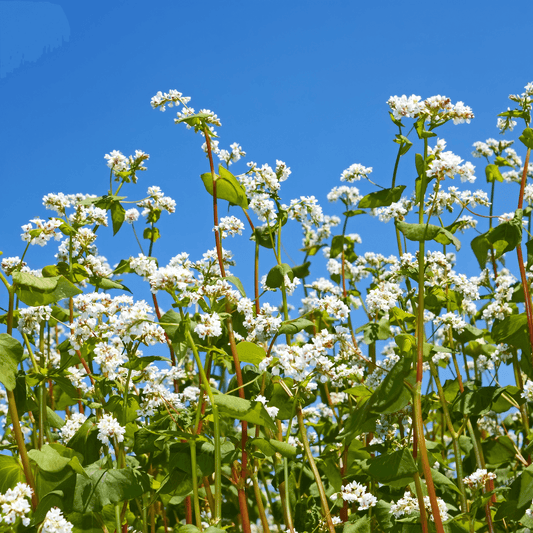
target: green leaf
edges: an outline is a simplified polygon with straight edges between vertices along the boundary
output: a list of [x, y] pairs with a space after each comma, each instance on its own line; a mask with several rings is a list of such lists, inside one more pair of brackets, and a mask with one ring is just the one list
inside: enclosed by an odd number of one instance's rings
[[504, 518], [515, 520], [519, 520], [530, 506], [533, 499], [533, 465], [530, 465], [522, 471], [522, 472], [513, 482], [510, 487], [510, 491], [506, 495], [506, 501], [500, 505], [496, 513], [495, 520], [500, 520]]
[[57, 302], [65, 298], [69, 298], [83, 292], [63, 276], [58, 276], [46, 278], [41, 278], [25, 272], [16, 272], [12, 274], [15, 287], [15, 291], [21, 301], [30, 306], [41, 306]]
[[474, 238], [471, 242], [471, 247], [478, 261], [479, 266], [482, 271], [485, 267], [488, 258], [488, 253], [491, 247], [491, 245], [486, 236], [487, 234], [485, 233]]
[[495, 322], [491, 331], [491, 335], [496, 343], [506, 343], [523, 349], [525, 346], [529, 345], [528, 325], [526, 312], [521, 314], [508, 316], [504, 320]]
[[0, 333], [0, 381], [8, 391], [13, 391], [16, 386], [16, 377], [18, 369], [18, 364], [22, 361], [23, 353], [23, 348], [20, 342], [11, 336], [5, 333]]
[[125, 219], [125, 210], [119, 201], [116, 201], [111, 204], [110, 209], [111, 216], [113, 229], [113, 235], [115, 235], [120, 229]]
[[333, 237], [330, 250], [330, 258], [334, 258], [341, 254], [343, 250], [344, 244], [349, 244], [349, 242], [344, 235], [337, 235]]
[[430, 137], [434, 137], [437, 135], [433, 132], [425, 130], [425, 117], [420, 117], [415, 123], [414, 125], [418, 135], [419, 139], [430, 138]]
[[60, 429], [65, 425], [65, 421], [53, 410], [48, 406], [46, 407], [47, 411], [47, 420], [49, 424], [52, 428]]
[[292, 269], [294, 276], [303, 279], [309, 276], [310, 274], [309, 268], [311, 264], [311, 262], [307, 261], [301, 265], [295, 266], [292, 267]]
[[294, 275], [289, 265], [285, 263], [280, 264], [282, 265], [277, 265], [271, 269], [267, 275], [266, 284], [268, 287], [273, 289], [281, 287], [284, 283], [284, 276], [287, 275], [291, 282], [294, 278]]
[[412, 453], [408, 448], [403, 449], [387, 454], [383, 454], [375, 458], [368, 461], [369, 465], [368, 472], [374, 479], [381, 483], [389, 484], [391, 481], [408, 478], [407, 484], [411, 481], [413, 476], [418, 470], [417, 465], [413, 458]]
[[371, 193], [363, 197], [358, 204], [358, 208], [375, 208], [383, 206], [390, 206], [393, 202], [398, 202], [406, 186], [402, 185], [393, 188], [385, 189]]
[[461, 243], [458, 238], [445, 228], [429, 224], [414, 224], [398, 221], [396, 223], [397, 228], [403, 233], [408, 240], [421, 242], [424, 241], [435, 240], [435, 241], [445, 245], [453, 244], [458, 251], [461, 247]]
[[61, 472], [71, 461], [72, 457], [62, 455], [54, 448], [50, 444], [45, 444], [41, 450], [33, 449], [28, 452], [28, 456], [37, 464], [40, 469], [46, 472], [55, 473]]
[[22, 466], [16, 457], [4, 455], [0, 455], [0, 493], [4, 495], [6, 491], [15, 487], [18, 482], [26, 482]]
[[363, 342], [366, 344], [371, 344], [377, 340], [385, 340], [389, 338], [390, 334], [390, 325], [389, 321], [385, 318], [381, 318], [378, 322], [370, 322], [364, 325], [359, 327], [356, 331], [356, 333], [364, 332]]
[[104, 506], [130, 500], [142, 496], [150, 487], [148, 475], [130, 467], [119, 469], [101, 469], [97, 463], [86, 469], [88, 477], [77, 474], [73, 506], [73, 510], [77, 512], [88, 512], [101, 510]]
[[143, 238], [152, 242], [156, 242], [160, 237], [160, 232], [158, 228], [157, 227], [153, 227], [153, 228], [148, 227], [144, 229], [143, 234]]
[[519, 140], [529, 149], [533, 149], [533, 129], [529, 128], [524, 129], [521, 136], [519, 136]]
[[131, 293], [131, 290], [123, 284], [108, 278], [104, 278], [92, 277], [87, 281], [92, 285], [102, 290], [118, 289], [127, 291]]
[[392, 141], [400, 145], [399, 155], [402, 156], [406, 153], [408, 152], [412, 145], [412, 143], [408, 138], [403, 135], [399, 134], [398, 134], [394, 137], [397, 137]]
[[214, 399], [215, 403], [218, 407], [221, 414], [249, 422], [256, 425], [266, 426], [273, 431], [276, 431], [276, 427], [272, 419], [261, 402], [254, 402], [234, 396], [223, 394], [215, 394]]
[[348, 210], [343, 212], [343, 215], [349, 218], [355, 216], [363, 214], [367, 214], [367, 211], [362, 209], [358, 209], [354, 210]]
[[516, 454], [513, 441], [507, 436], [498, 436], [490, 440], [484, 441], [482, 445], [485, 460], [488, 465], [493, 468], [499, 467], [510, 461], [514, 460]]
[[246, 341], [242, 341], [236, 347], [240, 362], [249, 363], [259, 367], [260, 362], [267, 356], [264, 348], [254, 343]]
[[263, 226], [259, 227], [255, 227], [254, 231], [250, 239], [256, 241], [259, 245], [264, 247], [268, 249], [272, 249], [275, 244], [276, 240], [276, 236], [272, 229], [267, 226]]
[[243, 285], [241, 281], [238, 277], [231, 275], [233, 276], [227, 276], [226, 275], [225, 280], [231, 283], [236, 286], [240, 293], [242, 297], [246, 297], [246, 294]]
[[313, 322], [307, 319], [301, 317], [296, 319], [283, 322], [280, 327], [278, 331], [278, 335], [293, 335], [306, 328], [314, 326]]
[[276, 452], [281, 454], [281, 455], [292, 459], [296, 457], [297, 453], [297, 448], [285, 442], [281, 442], [277, 440], [273, 439], [267, 440], [263, 438], [257, 438], [252, 440], [253, 445], [254, 445], [263, 453], [268, 456], [273, 456]]
[[488, 241], [494, 248], [496, 259], [500, 257], [505, 253], [514, 249], [522, 241], [522, 225], [523, 209], [517, 209], [512, 220], [501, 223], [496, 227], [485, 234]]
[[[219, 168], [219, 174], [215, 176], [217, 192], [217, 198], [227, 201], [244, 209], [248, 209], [248, 201], [246, 195], [245, 189], [231, 172], [220, 165]], [[213, 177], [211, 172], [200, 175], [206, 189], [209, 194], [213, 195]]]
[[495, 182], [493, 181], [503, 182], [503, 177], [498, 166], [493, 164], [490, 164], [486, 166], [485, 171], [486, 175], [486, 179], [488, 183]]

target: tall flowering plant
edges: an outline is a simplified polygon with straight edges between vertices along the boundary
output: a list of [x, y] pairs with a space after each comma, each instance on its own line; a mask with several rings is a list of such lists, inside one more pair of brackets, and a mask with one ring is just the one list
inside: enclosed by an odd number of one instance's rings
[[[288, 531], [292, 532], [530, 531], [533, 484], [530, 403], [533, 399], [532, 240], [526, 240], [527, 261], [522, 252], [524, 232], [530, 235], [533, 167], [529, 162], [533, 133], [530, 127], [533, 89], [531, 82], [498, 119], [500, 133], [512, 132], [523, 121], [518, 143], [503, 137], [475, 143], [473, 156], [486, 159], [485, 176], [491, 193], [449, 184], [450, 179], [473, 185], [477, 169], [454, 154], [436, 132], [446, 122], [467, 123], [475, 117], [470, 107], [445, 97], [393, 96], [387, 102], [398, 148], [390, 184], [371, 181], [372, 169], [356, 162], [343, 172], [326, 199], [343, 210], [328, 216], [313, 195], [282, 202], [281, 188], [292, 172], [282, 160], [273, 165], [248, 162], [246, 171], [235, 175], [229, 168], [247, 155], [238, 143], [220, 147], [220, 119], [210, 110], [195, 111], [180, 91], [159, 92], [151, 99], [153, 109], [179, 108], [175, 121], [200, 135], [207, 164], [200, 178], [211, 199], [214, 241], [200, 259], [178, 249], [167, 265], [160, 264], [154, 252], [161, 242], [160, 216], [176, 212], [176, 202], [153, 185], [139, 201], [120, 196], [136, 183], [150, 156], [140, 150], [128, 157], [116, 150], [106, 155], [110, 185], [105, 195], [50, 193], [42, 201], [53, 216], [33, 219], [22, 228], [23, 254], [2, 259], [0, 278], [5, 288], [0, 343], [1, 412], [3, 425], [0, 460], [0, 527], [1, 531], [92, 532]], [[397, 249], [388, 256], [362, 249], [362, 238], [347, 229], [362, 217], [374, 217], [396, 236]], [[139, 249], [112, 267], [95, 242], [102, 231], [124, 232], [130, 224]], [[254, 269], [242, 280], [231, 271], [237, 263], [225, 243], [240, 236], [249, 236]], [[507, 182], [519, 184], [516, 211], [499, 215], [493, 211], [496, 187], [513, 187]], [[480, 269], [473, 277], [456, 270], [456, 255], [468, 236]], [[300, 227], [303, 235], [300, 264], [285, 254], [282, 237], [291, 225]], [[28, 265], [33, 245], [47, 246], [59, 242], [53, 261], [39, 270]], [[399, 185], [398, 171], [414, 150], [415, 180]], [[146, 283], [149, 302], [132, 294], [123, 279], [136, 276]], [[311, 276], [322, 255], [326, 277]], [[219, 203], [229, 203], [231, 215], [219, 217]], [[513, 274], [509, 258], [516, 253], [519, 268]], [[508, 366], [515, 382], [502, 379]], [[365, 194], [353, 184], [367, 181]]]

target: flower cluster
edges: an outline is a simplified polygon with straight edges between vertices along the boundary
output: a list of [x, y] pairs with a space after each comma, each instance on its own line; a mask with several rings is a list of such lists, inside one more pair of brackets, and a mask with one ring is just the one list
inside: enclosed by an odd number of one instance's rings
[[354, 481], [346, 485], [342, 485], [340, 493], [334, 493], [330, 498], [335, 501], [340, 496], [345, 501], [358, 503], [359, 507], [359, 510], [365, 510], [375, 506], [378, 500], [375, 496], [367, 492], [367, 488], [356, 481]]
[[487, 481], [496, 479], [496, 474], [489, 472], [485, 469], [477, 469], [474, 473], [469, 476], [465, 477], [463, 480], [464, 483], [474, 490], [478, 489], [486, 485]]
[[6, 524], [15, 524], [19, 518], [20, 518], [24, 527], [28, 527], [30, 523], [30, 519], [28, 515], [31, 510], [29, 499], [31, 498], [33, 490], [26, 484], [20, 482], [12, 489], [8, 489], [5, 494], [0, 494], [0, 506], [1, 510], [0, 515], [0, 523], [3, 522]]

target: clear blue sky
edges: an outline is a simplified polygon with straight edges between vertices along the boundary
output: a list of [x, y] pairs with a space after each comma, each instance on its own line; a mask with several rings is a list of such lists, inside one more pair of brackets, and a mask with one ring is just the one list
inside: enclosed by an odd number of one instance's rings
[[[210, 200], [198, 175], [208, 170], [198, 135], [173, 124], [174, 113], [153, 111], [148, 103], [155, 92], [176, 89], [192, 97], [192, 107], [213, 109], [222, 120], [221, 147], [238, 141], [248, 153], [247, 160], [274, 165], [276, 159], [285, 160], [293, 173], [282, 189], [283, 200], [314, 194], [329, 212], [325, 194], [338, 182], [341, 171], [356, 162], [374, 167], [373, 180], [388, 187], [397, 147], [391, 141], [396, 131], [388, 117], [387, 99], [394, 94], [445, 95], [471, 106], [477, 118], [469, 125], [447, 125], [438, 133], [447, 139], [449, 149], [469, 160], [472, 142], [497, 136], [496, 114], [508, 107], [507, 94], [520, 92], [533, 77], [531, 58], [531, 0], [519, 0], [507, 5], [495, 1], [401, 2], [317, 1], [313, 0], [179, 1], [157, 3], [141, 1], [59, 0], [52, 2], [0, 2], [3, 66], [0, 70], [1, 170], [2, 199], [0, 248], [6, 256], [21, 255], [20, 226], [35, 216], [51, 216], [40, 204], [46, 192], [87, 192], [105, 194], [109, 180], [103, 155], [117, 149], [127, 155], [139, 149], [152, 155], [137, 187], [123, 191], [131, 198], [142, 198], [148, 185], [158, 185], [179, 204], [177, 216], [163, 215], [163, 239], [154, 252], [166, 259], [182, 251], [190, 251], [195, 259], [213, 245]], [[373, 219], [355, 218], [349, 229], [367, 236], [362, 248], [394, 253], [393, 240], [382, 237], [384, 229], [392, 238], [392, 223], [382, 227]], [[101, 247], [111, 263], [137, 252], [128, 230], [128, 249]], [[411, 186], [415, 176], [411, 153], [400, 170], [399, 183]], [[41, 250], [33, 249], [28, 258], [34, 269], [52, 261], [42, 258]], [[516, 200], [507, 206], [500, 197], [496, 212], [513, 210]], [[480, 171], [478, 186], [485, 187], [482, 161], [474, 160]], [[367, 221], [381, 232], [371, 234], [360, 225]], [[246, 168], [240, 163], [231, 169], [238, 173]], [[360, 183], [363, 192], [374, 190], [371, 186]], [[230, 242], [228, 247], [237, 251], [240, 245]], [[473, 234], [464, 237], [466, 247]]]

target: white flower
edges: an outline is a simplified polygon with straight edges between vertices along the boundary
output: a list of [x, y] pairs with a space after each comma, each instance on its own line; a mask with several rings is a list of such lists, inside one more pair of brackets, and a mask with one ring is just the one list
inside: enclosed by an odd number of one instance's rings
[[126, 210], [125, 215], [125, 220], [126, 222], [131, 224], [137, 221], [140, 215], [138, 210], [134, 208]]
[[467, 477], [463, 479], [464, 483], [474, 490], [479, 488], [484, 487], [487, 481], [496, 479], [496, 474], [489, 472], [485, 469], [477, 469], [474, 473]]
[[32, 497], [32, 489], [25, 483], [20, 482], [12, 489], [8, 489], [5, 494], [0, 494], [0, 504], [1, 508], [0, 517], [0, 525], [2, 521], [6, 524], [14, 524], [18, 518], [22, 518], [22, 522], [25, 527], [29, 526], [30, 518], [27, 516], [32, 509], [28, 500]]
[[213, 229], [218, 229], [221, 234], [221, 238], [223, 239], [229, 236], [241, 235], [245, 227], [241, 220], [234, 216], [222, 217], [219, 222], [219, 226]]
[[62, 512], [59, 508], [55, 507], [50, 509], [46, 515], [45, 519], [43, 523], [41, 533], [72, 533], [73, 525], [64, 518]]
[[87, 419], [87, 417], [81, 413], [74, 413], [65, 421], [65, 425], [60, 429], [60, 435], [62, 442], [67, 443], [71, 439]]
[[342, 172], [340, 180], [348, 182], [352, 182], [360, 180], [362, 178], [367, 178], [372, 171], [372, 167], [365, 167], [360, 164], [356, 163], [353, 164], [347, 169]]
[[220, 318], [216, 312], [212, 314], [200, 315], [200, 323], [197, 324], [194, 330], [202, 340], [206, 337], [217, 337], [222, 335], [222, 330]]
[[103, 414], [102, 419], [98, 421], [97, 426], [99, 431], [97, 437], [103, 444], [107, 445], [111, 445], [110, 439], [116, 438], [117, 442], [123, 442], [126, 429], [120, 425], [118, 421], [111, 415], [107, 414]]

